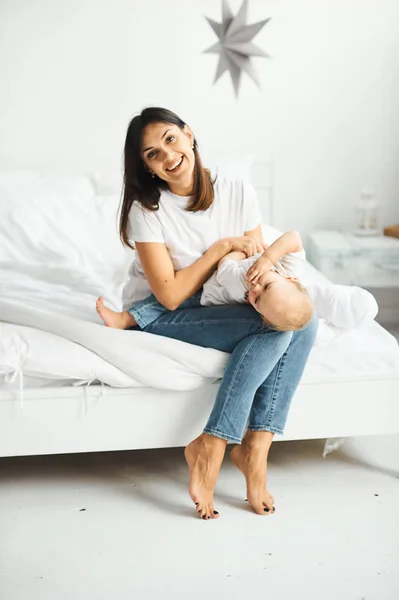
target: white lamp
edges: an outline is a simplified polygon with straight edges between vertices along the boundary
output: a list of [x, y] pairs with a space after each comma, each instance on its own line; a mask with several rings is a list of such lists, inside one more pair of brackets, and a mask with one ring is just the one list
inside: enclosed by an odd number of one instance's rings
[[381, 235], [382, 233], [379, 224], [379, 213], [380, 205], [376, 198], [374, 190], [370, 188], [363, 188], [359, 199], [356, 205], [356, 226], [354, 234], [360, 236]]

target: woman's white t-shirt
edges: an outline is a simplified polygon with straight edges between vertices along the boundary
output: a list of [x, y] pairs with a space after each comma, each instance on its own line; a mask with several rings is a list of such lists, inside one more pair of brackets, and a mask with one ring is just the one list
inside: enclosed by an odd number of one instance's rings
[[[188, 267], [201, 257], [213, 243], [225, 237], [240, 236], [260, 225], [262, 221], [261, 213], [254, 188], [249, 184], [240, 180], [231, 180], [218, 176], [214, 184], [214, 201], [206, 211], [192, 212], [184, 210], [191, 198], [179, 196], [169, 191], [162, 191], [159, 201], [159, 208], [156, 212], [145, 209], [138, 202], [134, 202], [129, 213], [128, 226], [128, 238], [131, 243], [140, 242], [156, 242], [165, 244], [170, 255], [175, 271]], [[123, 291], [123, 300], [124, 310], [152, 293], [145, 275], [137, 253], [129, 271], [129, 279]]]

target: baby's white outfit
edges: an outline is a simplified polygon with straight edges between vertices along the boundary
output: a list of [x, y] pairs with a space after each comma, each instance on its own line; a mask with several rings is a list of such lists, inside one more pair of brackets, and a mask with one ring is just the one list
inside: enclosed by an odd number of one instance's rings
[[[203, 287], [203, 292], [201, 296], [201, 304], [206, 306], [211, 305], [230, 304], [241, 303], [245, 302], [244, 296], [249, 287], [246, 282], [247, 272], [249, 269], [263, 253], [262, 252], [241, 261], [231, 260], [225, 260], [221, 265], [206, 282]], [[280, 274], [284, 276], [301, 278], [306, 258], [305, 251], [286, 254], [273, 265], [272, 269]]]
[[[316, 314], [328, 324], [336, 328], [348, 330], [359, 327], [361, 323], [375, 319], [378, 311], [378, 306], [374, 297], [367, 291], [359, 287], [342, 285], [326, 284], [311, 284], [306, 286], [306, 281], [305, 286], [312, 301]], [[263, 253], [259, 253], [251, 257], [240, 261], [228, 260], [224, 261], [219, 268], [208, 280], [204, 285], [201, 300], [201, 305], [210, 305], [244, 303], [244, 294], [249, 289], [246, 281], [247, 271]], [[283, 276], [295, 277], [301, 280], [305, 272], [306, 258], [305, 251], [287, 254], [274, 264], [273, 269]]]

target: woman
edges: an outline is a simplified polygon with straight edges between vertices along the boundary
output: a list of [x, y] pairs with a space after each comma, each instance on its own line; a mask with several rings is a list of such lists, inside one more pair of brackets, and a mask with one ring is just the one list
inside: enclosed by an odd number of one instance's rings
[[266, 486], [267, 457], [274, 435], [283, 432], [292, 396], [299, 382], [317, 332], [317, 323], [314, 318], [304, 330], [293, 332], [278, 332], [267, 328], [258, 312], [249, 305], [199, 306], [200, 288], [217, 267], [219, 260], [232, 251], [243, 251], [248, 257], [262, 250], [261, 216], [253, 188], [239, 180], [231, 181], [218, 177], [213, 181], [208, 170], [203, 168], [195, 138], [190, 128], [176, 114], [161, 108], [146, 108], [129, 123], [124, 152], [124, 191], [120, 220], [120, 233], [123, 244], [136, 248], [136, 258], [130, 270], [130, 279], [124, 293], [126, 308], [152, 293], [163, 307], [158, 318], [150, 324], [146, 324], [145, 315], [135, 319], [133, 310], [116, 313], [103, 306], [102, 298], [98, 300], [97, 309], [107, 326], [136, 329], [231, 353], [211, 414], [202, 434], [187, 446], [185, 453], [190, 472], [189, 492], [201, 519], [218, 518], [218, 512], [214, 508], [214, 489], [228, 441], [237, 442], [231, 453], [234, 462], [246, 477], [248, 502], [258, 514], [272, 514], [274, 501]]

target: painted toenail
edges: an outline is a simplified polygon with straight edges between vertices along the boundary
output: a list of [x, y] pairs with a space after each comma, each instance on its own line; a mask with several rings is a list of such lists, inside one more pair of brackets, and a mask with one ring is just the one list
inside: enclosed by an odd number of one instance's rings
[[210, 516], [208, 516], [207, 519], [210, 519]]
[[275, 507], [273, 507], [272, 511], [275, 512]]
[[203, 515], [202, 518], [203, 519], [205, 520], [206, 519], [206, 515]]
[[197, 502], [196, 501], [195, 506], [198, 506], [199, 503]]
[[214, 511], [213, 510], [214, 514], [218, 515], [219, 514], [218, 511]]
[[266, 512], [269, 512], [271, 510], [268, 508], [264, 508], [265, 513]]

